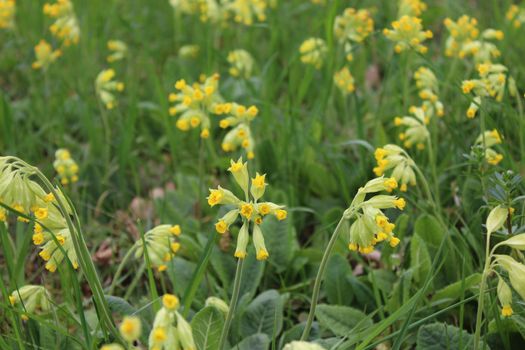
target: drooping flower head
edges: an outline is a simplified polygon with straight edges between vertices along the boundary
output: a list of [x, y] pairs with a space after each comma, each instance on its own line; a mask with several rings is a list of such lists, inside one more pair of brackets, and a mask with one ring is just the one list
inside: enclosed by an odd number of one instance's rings
[[483, 134], [479, 135], [477, 139], [475, 140], [474, 147], [478, 146], [479, 147], [484, 148], [485, 159], [488, 163], [492, 165], [496, 165], [503, 160], [503, 155], [497, 152], [492, 148], [495, 146], [502, 143], [502, 137], [499, 132], [495, 129], [489, 131], [485, 131]]
[[254, 65], [254, 60], [252, 56], [248, 51], [241, 49], [230, 51], [227, 57], [227, 60], [230, 65], [229, 72], [231, 76], [241, 78], [248, 79], [252, 76]]
[[425, 112], [425, 113], [431, 117], [435, 115], [441, 118], [444, 114], [444, 110], [443, 103], [439, 99], [439, 92], [438, 81], [436, 77], [432, 71], [428, 68], [424, 67], [421, 67], [415, 72], [414, 77], [416, 81], [416, 85], [419, 90], [419, 96], [423, 101], [422, 108]]
[[343, 95], [347, 95], [355, 91], [355, 84], [354, 86], [355, 81], [348, 67], [346, 66], [334, 73], [334, 82]]
[[53, 165], [60, 178], [62, 185], [67, 185], [78, 181], [78, 174], [79, 168], [76, 162], [72, 158], [70, 153], [68, 149], [60, 148], [55, 153], [55, 160]]
[[366, 39], [374, 29], [374, 23], [370, 13], [367, 9], [361, 9], [357, 10], [353, 8], [346, 8], [343, 13], [335, 18], [334, 27], [334, 33], [340, 44], [342, 44], [348, 61], [352, 61], [352, 43], [360, 43]]
[[324, 40], [320, 38], [309, 38], [302, 43], [299, 49], [300, 57], [301, 61], [305, 64], [314, 66], [316, 69], [320, 69], [322, 66], [326, 57], [327, 52], [327, 48], [326, 44]]
[[223, 6], [225, 10], [229, 12], [232, 16], [235, 22], [244, 24], [248, 26], [253, 24], [255, 21], [264, 22], [266, 19], [266, 15], [265, 13], [268, 6], [268, 0], [227, 0]]
[[105, 69], [98, 74], [95, 81], [95, 87], [97, 94], [104, 105], [108, 109], [113, 109], [118, 103], [118, 102], [114, 94], [116, 92], [122, 92], [125, 87], [124, 83], [120, 81], [114, 80], [115, 75], [115, 71], [112, 69]]
[[427, 9], [427, 5], [421, 0], [400, 0], [399, 3], [398, 17], [401, 17], [405, 15], [418, 17], [421, 16], [423, 12]]
[[44, 286], [36, 285], [25, 285], [12, 292], [9, 296], [9, 301], [12, 306], [19, 308], [23, 310], [22, 319], [27, 320], [29, 315], [33, 314], [40, 315], [46, 315], [51, 309], [52, 304], [51, 301], [51, 296]]
[[144, 243], [142, 238], [135, 243], [136, 250], [135, 255], [136, 259], [146, 253], [147, 253], [150, 263], [160, 272], [167, 270], [167, 263], [171, 261], [179, 250], [181, 246], [177, 238], [181, 233], [181, 229], [179, 225], [158, 225], [144, 234]]
[[52, 34], [64, 44], [64, 46], [69, 46], [72, 44], [77, 44], [80, 36], [80, 31], [77, 19], [75, 14], [73, 5], [70, 0], [57, 0], [55, 4], [45, 3], [43, 10], [44, 14], [51, 18], [55, 19], [54, 23], [49, 28]]
[[128, 48], [125, 42], [118, 40], [109, 40], [107, 43], [107, 47], [110, 52], [110, 53], [107, 58], [107, 62], [111, 63], [114, 62], [121, 60], [126, 57], [128, 49]]
[[514, 4], [512, 4], [509, 8], [506, 13], [506, 17], [507, 21], [511, 22], [514, 28], [520, 28], [525, 21], [525, 9]]
[[376, 176], [381, 176], [390, 171], [390, 176], [392, 177], [400, 184], [399, 189], [403, 192], [407, 191], [408, 185], [416, 186], [416, 176], [414, 171], [415, 163], [401, 147], [392, 144], [388, 144], [384, 146], [376, 149], [374, 154], [377, 164], [377, 165], [373, 170]]
[[399, 134], [399, 138], [403, 143], [404, 147], [409, 148], [415, 144], [419, 150], [424, 149], [430, 134], [427, 128], [430, 118], [425, 112], [422, 107], [411, 106], [409, 110], [410, 115], [401, 117], [396, 117], [394, 120], [395, 125], [406, 127], [404, 131]]
[[57, 50], [53, 50], [52, 46], [44, 40], [40, 40], [40, 42], [36, 45], [34, 49], [36, 60], [32, 64], [32, 69], [41, 69], [45, 71], [57, 58], [61, 56], [62, 52], [58, 48]]
[[240, 216], [242, 219], [242, 224], [237, 239], [237, 245], [234, 256], [240, 259], [244, 259], [247, 253], [246, 250], [249, 240], [249, 229], [252, 225], [252, 237], [258, 260], [264, 260], [269, 257], [269, 253], [266, 249], [262, 230], [260, 226], [264, 219], [269, 215], [273, 215], [280, 221], [286, 219], [287, 213], [283, 206], [270, 202], [261, 201], [267, 185], [266, 180], [266, 174], [262, 174], [256, 173], [255, 177], [251, 178], [248, 170], [247, 163], [242, 161], [242, 157], [237, 161], [231, 160], [231, 165], [228, 169], [237, 183], [244, 193], [246, 200], [241, 200], [232, 192], [219, 186], [217, 189], [210, 189], [210, 194], [207, 199], [210, 206], [221, 205], [228, 205], [234, 207], [219, 219], [215, 225], [216, 231], [221, 234], [225, 233], [237, 220]]
[[0, 29], [10, 29], [14, 28], [15, 24], [16, 4], [15, 0], [0, 0]]
[[479, 64], [477, 68], [480, 79], [476, 79], [466, 80], [462, 82], [462, 90], [464, 94], [473, 94], [474, 97], [466, 113], [468, 118], [475, 118], [483, 97], [491, 97], [496, 99], [496, 101], [502, 101], [505, 91], [507, 80], [507, 69], [504, 65], [498, 64], [485, 63], [483, 64]]
[[255, 143], [250, 126], [251, 123], [258, 113], [258, 110], [256, 106], [252, 106], [248, 107], [234, 103], [229, 103], [227, 104], [219, 105], [220, 113], [228, 115], [220, 121], [220, 127], [224, 129], [231, 128], [226, 134], [222, 142], [222, 149], [226, 152], [231, 152], [235, 151], [240, 147], [245, 150], [248, 159], [253, 159], [255, 155], [254, 151], [255, 147]]
[[390, 40], [395, 42], [396, 44], [394, 48], [396, 53], [400, 53], [406, 50], [413, 49], [422, 53], [426, 53], [429, 49], [422, 44], [425, 40], [432, 38], [434, 34], [429, 30], [423, 30], [422, 21], [420, 18], [406, 15], [397, 20], [392, 23], [392, 29], [384, 29], [383, 34]]

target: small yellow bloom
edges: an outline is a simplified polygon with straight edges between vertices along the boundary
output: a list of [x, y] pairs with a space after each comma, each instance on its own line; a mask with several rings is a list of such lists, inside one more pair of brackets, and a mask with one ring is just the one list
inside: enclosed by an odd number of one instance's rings
[[287, 211], [282, 209], [277, 209], [275, 213], [276, 218], [280, 221], [285, 220], [287, 217]]
[[179, 300], [175, 295], [169, 294], [165, 294], [162, 299], [163, 305], [166, 309], [171, 310], [175, 310], [179, 305]]
[[119, 330], [122, 336], [126, 341], [131, 342], [135, 341], [140, 337], [141, 331], [141, 322], [139, 318], [134, 316], [126, 316], [123, 320], [122, 324], [120, 325]]

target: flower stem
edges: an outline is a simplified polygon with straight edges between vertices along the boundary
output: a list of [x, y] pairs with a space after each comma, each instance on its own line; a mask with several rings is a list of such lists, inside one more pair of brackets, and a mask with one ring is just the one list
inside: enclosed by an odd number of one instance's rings
[[224, 348], [234, 314], [239, 295], [240, 289], [242, 271], [244, 259], [238, 259], [236, 271], [232, 296], [227, 315], [226, 320], [221, 333], [221, 336], [219, 345], [218, 350], [222, 350]]
[[306, 341], [309, 335], [315, 315], [315, 312], [318, 301], [320, 290], [320, 288], [328, 260], [339, 235], [340, 229], [343, 223], [347, 217], [343, 216], [336, 227], [328, 244], [323, 255], [316, 278], [314, 284], [309, 314], [300, 341]]
[[485, 259], [485, 263], [482, 275], [482, 278], [480, 286], [477, 312], [476, 321], [476, 325], [474, 337], [474, 350], [478, 350], [480, 343], [481, 329], [482, 317], [484, 306], [484, 297], [486, 285], [486, 280], [488, 275], [490, 271], [490, 263], [491, 259], [490, 248], [490, 237], [491, 233], [487, 231], [486, 246]]
[[134, 251], [136, 246], [134, 245], [133, 245], [126, 254], [123, 258], [119, 266], [116, 271], [111, 284], [109, 288], [108, 295], [113, 295], [114, 290], [116, 286], [118, 280], [121, 274], [124, 267]]

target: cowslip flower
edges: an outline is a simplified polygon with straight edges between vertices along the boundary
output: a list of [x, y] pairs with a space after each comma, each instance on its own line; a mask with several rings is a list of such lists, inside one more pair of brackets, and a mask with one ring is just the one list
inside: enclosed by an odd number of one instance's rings
[[57, 50], [53, 50], [52, 46], [44, 40], [40, 40], [40, 41], [34, 48], [35, 55], [36, 59], [32, 64], [32, 69], [39, 69], [46, 70], [57, 58], [61, 56], [62, 52], [58, 48]]
[[[397, 187], [397, 181], [393, 178], [379, 177], [369, 181], [359, 189], [350, 206], [344, 213], [345, 225], [345, 229], [349, 238], [348, 248], [352, 251], [358, 251], [363, 254], [371, 253], [374, 249], [374, 247], [378, 242], [388, 241], [391, 247], [397, 246], [400, 241], [393, 233], [395, 225], [389, 222], [388, 217], [384, 214], [382, 210], [390, 208], [404, 209], [406, 205], [405, 199], [396, 196], [375, 194], [382, 191], [391, 191]], [[368, 199], [365, 198], [373, 193], [373, 196]]]
[[139, 318], [135, 316], [126, 316], [123, 320], [119, 327], [120, 334], [121, 334], [124, 340], [131, 344], [139, 338], [141, 334], [141, 330], [142, 326]]
[[187, 131], [193, 128], [200, 127], [201, 132], [200, 134], [201, 138], [208, 138], [210, 134], [210, 128], [211, 124], [209, 116], [211, 113], [221, 115], [224, 111], [223, 104], [223, 100], [219, 92], [219, 75], [215, 74], [209, 77], [201, 76], [201, 83], [187, 84], [184, 79], [178, 80], [175, 85], [175, 89], [179, 92], [168, 94], [169, 102], [176, 104], [169, 109], [169, 114], [173, 116], [180, 114], [176, 122], [176, 127], [182, 131]]
[[477, 19], [464, 15], [454, 21], [448, 17], [444, 21], [444, 25], [451, 35], [446, 39], [445, 50], [445, 55], [449, 57], [464, 57], [464, 54], [461, 54], [465, 45], [476, 39], [479, 35], [478, 23]]
[[149, 335], [149, 348], [157, 350], [168, 350], [172, 349], [193, 350], [197, 349], [193, 338], [191, 326], [177, 310], [179, 306], [179, 300], [175, 295], [169, 294], [165, 294], [162, 298], [163, 307], [156, 313], [152, 329]]
[[237, 244], [234, 256], [240, 259], [244, 259], [247, 254], [246, 250], [249, 240], [249, 229], [252, 225], [252, 237], [256, 252], [256, 258], [263, 261], [269, 257], [269, 253], [266, 249], [262, 230], [260, 226], [264, 219], [269, 215], [273, 215], [280, 221], [286, 219], [287, 213], [283, 206], [270, 202], [264, 202], [260, 200], [264, 193], [267, 185], [266, 180], [266, 174], [261, 175], [257, 172], [255, 177], [251, 179], [248, 171], [247, 162], [243, 162], [241, 157], [236, 162], [231, 159], [231, 165], [228, 169], [241, 189], [244, 193], [246, 200], [241, 200], [232, 192], [219, 186], [217, 189], [210, 189], [210, 193], [207, 199], [210, 206], [221, 205], [229, 205], [234, 208], [230, 210], [223, 216], [219, 219], [215, 225], [216, 231], [220, 234], [224, 233], [241, 217], [243, 222], [237, 238]]
[[354, 78], [351, 73], [348, 67], [345, 66], [340, 70], [334, 73], [334, 82], [343, 95], [347, 95], [355, 91]]
[[346, 8], [343, 13], [343, 14], [336, 17], [334, 23], [334, 33], [340, 44], [342, 44], [348, 61], [352, 61], [352, 42], [360, 43], [366, 39], [374, 29], [374, 23], [369, 11], [365, 9], [361, 9], [357, 10], [353, 8]]
[[474, 146], [484, 147], [485, 158], [488, 163], [492, 165], [496, 165], [500, 163], [503, 158], [503, 155], [496, 152], [492, 147], [502, 143], [502, 137], [499, 132], [495, 129], [490, 131], [486, 131], [482, 134], [478, 136], [478, 137], [475, 141]]
[[115, 97], [114, 92], [122, 92], [125, 87], [124, 83], [119, 81], [113, 80], [115, 76], [115, 71], [112, 69], [105, 69], [100, 72], [97, 76], [95, 82], [95, 87], [97, 94], [104, 105], [108, 109], [112, 109], [116, 106], [118, 102]]
[[395, 126], [403, 126], [407, 129], [399, 134], [399, 138], [403, 143], [404, 147], [411, 148], [414, 144], [420, 150], [424, 149], [426, 143], [429, 138], [430, 134], [427, 128], [430, 118], [425, 112], [422, 107], [411, 106], [409, 110], [410, 116], [395, 117], [394, 122]]
[[400, 0], [399, 2], [398, 17], [401, 17], [405, 15], [419, 17], [427, 8], [427, 6], [423, 1], [419, 0]]
[[179, 250], [181, 246], [177, 238], [182, 233], [179, 225], [159, 225], [145, 233], [144, 238], [137, 241], [134, 246], [135, 250], [135, 257], [138, 258], [144, 254], [146, 249], [151, 264], [160, 272], [167, 270], [167, 263], [171, 261]]
[[11, 29], [15, 27], [16, 4], [15, 0], [0, 0], [0, 29]]
[[253, 159], [255, 156], [254, 150], [255, 144], [250, 126], [251, 123], [258, 113], [258, 110], [256, 106], [252, 106], [248, 107], [234, 103], [219, 105], [220, 113], [229, 114], [220, 121], [219, 126], [224, 129], [231, 128], [224, 137], [221, 147], [226, 152], [232, 152], [236, 150], [240, 147], [245, 150], [248, 159]]
[[55, 19], [54, 23], [49, 28], [52, 34], [66, 46], [70, 46], [72, 44], [77, 44], [80, 36], [80, 31], [77, 19], [75, 14], [73, 5], [70, 0], [57, 0], [55, 4], [45, 3], [43, 10], [44, 14], [51, 18]]
[[[495, 262], [493, 267], [499, 267], [507, 272], [510, 284], [520, 297], [523, 300], [525, 300], [525, 265], [518, 262], [510, 256], [506, 255], [494, 255]], [[509, 287], [500, 276], [497, 291], [499, 300], [502, 306], [501, 312], [503, 317], [508, 317], [512, 315], [513, 311], [511, 306], [512, 302], [512, 291]], [[523, 246], [516, 249], [523, 250]], [[519, 238], [523, 240], [523, 236]], [[505, 242], [500, 243], [505, 245]], [[519, 235], [515, 237], [522, 236], [523, 235]]]
[[516, 28], [520, 28], [525, 21], [525, 9], [514, 4], [512, 4], [509, 8], [506, 13], [506, 19], [510, 22], [511, 22], [515, 29]]
[[189, 45], [185, 45], [180, 48], [178, 52], [179, 57], [180, 57], [184, 59], [193, 59], [199, 56], [200, 49], [199, 45], [191, 44]]
[[198, 2], [197, 2], [193, 0], [170, 0], [169, 2], [172, 7], [177, 11], [181, 11], [181, 13], [188, 14], [193, 14], [197, 12], [198, 10]]
[[121, 60], [126, 57], [128, 49], [127, 45], [123, 41], [117, 40], [109, 40], [107, 43], [107, 47], [110, 52], [110, 53], [107, 57], [107, 62], [111, 63], [117, 61]]
[[435, 115], [441, 118], [444, 114], [444, 110], [443, 103], [440, 101], [438, 96], [439, 92], [438, 81], [436, 77], [432, 71], [428, 68], [424, 67], [421, 67], [414, 73], [414, 77], [416, 81], [416, 85], [419, 91], [419, 96], [423, 101], [422, 107], [425, 112], [431, 117]]
[[301, 61], [305, 64], [314, 66], [316, 69], [320, 69], [323, 64], [327, 54], [327, 48], [326, 44], [324, 40], [320, 38], [309, 38], [302, 43], [299, 48], [300, 57]]
[[227, 60], [230, 65], [229, 72], [231, 76], [236, 77], [240, 77], [245, 79], [249, 79], [252, 75], [254, 66], [254, 60], [251, 54], [245, 50], [241, 49], [230, 51], [227, 57]]
[[428, 30], [424, 31], [421, 18], [405, 15], [392, 23], [392, 29], [384, 28], [383, 33], [389, 40], [396, 42], [394, 49], [397, 54], [409, 49], [414, 49], [422, 53], [426, 53], [429, 49], [421, 43], [433, 37], [432, 31]]
[[231, 13], [235, 22], [244, 24], [245, 25], [252, 25], [256, 20], [260, 22], [264, 22], [266, 20], [266, 16], [265, 12], [268, 6], [267, 0], [231, 0], [224, 4], [224, 9], [230, 13]]
[[49, 293], [44, 286], [36, 285], [25, 285], [12, 292], [9, 296], [9, 301], [12, 306], [18, 307], [23, 310], [21, 318], [28, 321], [28, 314], [46, 315], [52, 308], [51, 297]]
[[79, 168], [76, 162], [72, 158], [70, 153], [68, 149], [60, 148], [55, 153], [55, 160], [53, 163], [53, 165], [60, 178], [62, 185], [66, 185], [72, 183], [78, 182], [78, 174]]
[[401, 147], [392, 144], [388, 144], [376, 149], [374, 153], [377, 165], [373, 170], [376, 176], [381, 176], [385, 174], [385, 172], [390, 171], [390, 176], [394, 178], [400, 185], [399, 188], [401, 192], [406, 192], [409, 185], [416, 186], [416, 176], [414, 171], [415, 165], [414, 161], [409, 156]]
[[483, 63], [484, 64], [479, 64], [477, 68], [480, 79], [476, 79], [466, 80], [462, 82], [462, 90], [464, 94], [468, 94], [472, 93], [474, 97], [466, 113], [468, 118], [473, 118], [475, 117], [481, 103], [483, 97], [491, 97], [496, 99], [496, 101], [501, 101], [503, 98], [507, 81], [507, 68], [503, 65], [499, 64]]

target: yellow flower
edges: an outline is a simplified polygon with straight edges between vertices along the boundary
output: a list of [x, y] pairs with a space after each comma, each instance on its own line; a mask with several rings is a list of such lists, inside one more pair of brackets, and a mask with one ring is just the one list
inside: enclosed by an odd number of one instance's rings
[[275, 215], [278, 220], [281, 221], [286, 219], [287, 217], [287, 211], [282, 209], [279, 209], [275, 211]]
[[140, 239], [136, 241], [134, 246], [135, 250], [135, 257], [137, 258], [141, 257], [146, 249], [147, 249], [148, 258], [152, 266], [156, 267], [159, 272], [166, 271], [168, 267], [166, 263], [172, 260], [180, 248], [180, 243], [176, 241], [177, 234], [174, 234], [179, 231], [175, 229], [178, 225], [173, 226], [171, 225], [159, 225], [144, 233], [144, 240]]
[[[78, 181], [78, 173], [79, 169], [77, 164], [72, 158], [70, 152], [66, 149], [60, 148], [55, 153], [55, 160], [53, 165], [58, 174], [62, 184], [66, 184], [73, 183]], [[46, 197], [49, 199], [50, 197]]]
[[215, 228], [217, 232], [222, 234], [226, 232], [228, 228], [228, 226], [225, 221], [221, 220], [220, 220], [215, 224]]
[[230, 52], [227, 57], [227, 60], [230, 65], [229, 73], [234, 77], [238, 77], [246, 79], [249, 79], [252, 75], [255, 61], [254, 60], [250, 53], [243, 49], [239, 49]]
[[127, 55], [128, 48], [126, 44], [122, 41], [118, 40], [109, 40], [107, 43], [107, 47], [110, 52], [111, 52], [109, 56], [107, 57], [107, 61], [110, 63], [121, 60]]
[[16, 4], [15, 0], [0, 0], [0, 29], [11, 29], [15, 27]]
[[58, 0], [55, 4], [46, 3], [43, 10], [44, 14], [52, 18], [56, 18], [55, 22], [50, 27], [51, 33], [65, 45], [63, 46], [68, 46], [72, 44], [77, 44], [80, 36], [80, 30], [73, 6], [72, 2], [69, 0]]
[[421, 22], [422, 22], [421, 18], [405, 15], [398, 20], [392, 22], [392, 29], [384, 29], [383, 34], [389, 39], [395, 42], [395, 52], [399, 53], [405, 50], [414, 49], [422, 53], [426, 53], [428, 49], [421, 43], [427, 39], [431, 39], [433, 35], [431, 31], [424, 31]]
[[233, 21], [249, 26], [253, 24], [255, 20], [262, 22], [266, 20], [266, 16], [265, 12], [268, 5], [266, 0], [231, 0], [224, 5], [224, 10], [232, 14]]
[[112, 79], [115, 77], [115, 71], [112, 69], [107, 69], [101, 71], [97, 76], [95, 82], [95, 89], [97, 94], [101, 101], [107, 109], [113, 109], [117, 105], [117, 101], [114, 92], [121, 92], [124, 88], [124, 83]]
[[320, 69], [322, 66], [328, 50], [326, 44], [324, 40], [319, 38], [309, 38], [302, 43], [299, 49], [300, 57], [301, 61], [305, 64], [314, 66], [316, 69]]
[[341, 70], [336, 72], [334, 75], [334, 81], [336, 85], [343, 95], [346, 95], [355, 91], [354, 79], [348, 68], [349, 67], [344, 66]]
[[240, 214], [245, 217], [245, 218], [250, 219], [253, 213], [253, 208], [254, 210], [253, 204], [249, 203], [245, 203], [241, 205]]
[[139, 338], [141, 333], [141, 322], [139, 318], [135, 316], [125, 316], [119, 328], [120, 333], [125, 340], [129, 342], [133, 342]]
[[162, 299], [163, 305], [166, 309], [170, 310], [174, 310], [178, 308], [179, 304], [179, 300], [175, 295], [169, 294], [165, 294]]
[[42, 40], [35, 46], [34, 50], [36, 58], [35, 62], [32, 63], [32, 69], [41, 69], [46, 70], [57, 58], [61, 56], [62, 52], [59, 50], [53, 50], [50, 44], [45, 41], [46, 40]]

